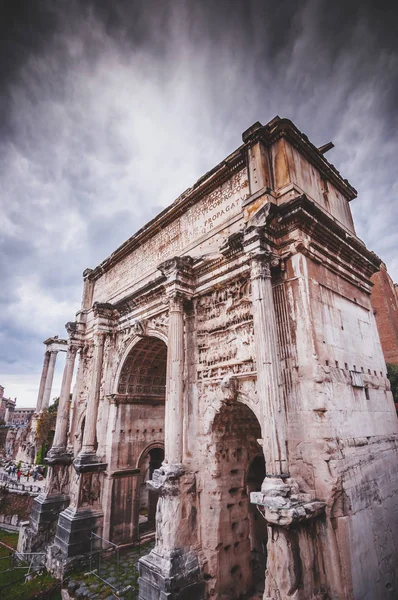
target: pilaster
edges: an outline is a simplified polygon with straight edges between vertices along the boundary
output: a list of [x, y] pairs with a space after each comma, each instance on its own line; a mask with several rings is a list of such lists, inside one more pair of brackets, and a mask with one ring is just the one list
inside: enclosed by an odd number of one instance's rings
[[[279, 564], [285, 565], [294, 562], [294, 556], [306, 542], [306, 533], [301, 527], [302, 523], [307, 523], [324, 514], [326, 504], [315, 499], [308, 494], [300, 493], [299, 487], [294, 479], [290, 477], [287, 446], [287, 419], [278, 349], [277, 324], [272, 289], [272, 268], [278, 267], [279, 259], [267, 241], [265, 228], [270, 209], [265, 206], [246, 229], [244, 239], [244, 247], [250, 263], [250, 273], [252, 288], [252, 303], [257, 372], [257, 390], [262, 409], [263, 448], [266, 467], [266, 477], [262, 484], [260, 492], [251, 492], [250, 497], [251, 503], [255, 505], [268, 524], [268, 541], [267, 546], [268, 560], [264, 599], [286, 596], [299, 585], [299, 577], [294, 568], [281, 570]], [[310, 551], [315, 548], [309, 544]]]
[[246, 231], [244, 244], [250, 264], [250, 274], [252, 286], [252, 303], [256, 359], [257, 373], [257, 389], [263, 417], [262, 425], [265, 462], [266, 462], [267, 477], [287, 477], [289, 471], [288, 464], [286, 434], [286, 416], [278, 351], [277, 324], [272, 292], [271, 269], [272, 265], [278, 264], [278, 258], [270, 249], [265, 240], [263, 230], [259, 227], [251, 227]]

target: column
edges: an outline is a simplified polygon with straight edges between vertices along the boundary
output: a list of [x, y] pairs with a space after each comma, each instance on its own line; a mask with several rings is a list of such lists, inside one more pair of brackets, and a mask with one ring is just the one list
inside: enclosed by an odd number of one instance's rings
[[46, 350], [44, 357], [44, 362], [43, 366], [38, 395], [36, 408], [36, 412], [40, 412], [42, 408], [43, 397], [44, 393], [48, 370], [50, 358], [50, 352]]
[[95, 455], [96, 447], [96, 429], [100, 389], [102, 370], [102, 366], [105, 338], [105, 333], [101, 332], [94, 335], [94, 348], [92, 374], [91, 384], [87, 404], [87, 409], [82, 448], [80, 454]]
[[75, 344], [70, 343], [68, 347], [64, 369], [57, 415], [56, 428], [52, 447], [47, 456], [47, 463], [52, 456], [66, 453], [68, 421], [69, 417], [70, 399], [71, 386], [76, 356], [78, 348]]
[[55, 366], [58, 350], [51, 350], [50, 355], [47, 375], [45, 384], [44, 388], [44, 392], [40, 411], [47, 407], [48, 409], [50, 399], [54, 375]]
[[271, 275], [271, 253], [261, 251], [251, 256], [251, 273], [254, 333], [257, 371], [257, 388], [259, 399], [263, 409], [264, 449], [267, 473], [268, 477], [288, 474], [288, 466], [286, 444], [286, 419], [279, 357], [276, 318], [272, 292]]
[[169, 320], [167, 366], [166, 398], [165, 407], [165, 458], [169, 464], [182, 464], [183, 442], [183, 405], [184, 383], [184, 317], [183, 304], [184, 298], [182, 294], [178, 292], [173, 292], [169, 297]]

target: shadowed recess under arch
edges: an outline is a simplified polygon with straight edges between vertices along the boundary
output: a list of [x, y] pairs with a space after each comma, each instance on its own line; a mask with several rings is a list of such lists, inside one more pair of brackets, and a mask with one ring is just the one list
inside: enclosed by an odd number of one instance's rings
[[117, 390], [119, 394], [124, 394], [138, 398], [141, 396], [161, 398], [164, 400], [166, 383], [167, 347], [163, 341], [157, 338], [148, 336], [143, 338], [132, 348], [124, 362], [120, 375]]

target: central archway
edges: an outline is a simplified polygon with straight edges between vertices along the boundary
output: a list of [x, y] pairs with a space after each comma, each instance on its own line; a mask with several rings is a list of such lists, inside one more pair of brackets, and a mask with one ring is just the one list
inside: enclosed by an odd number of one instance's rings
[[140, 534], [140, 527], [145, 521], [145, 530], [154, 529], [154, 520], [157, 498], [150, 495], [145, 491], [145, 480], [154, 468], [160, 466], [159, 462], [164, 446], [165, 395], [166, 384], [167, 347], [164, 341], [154, 336], [146, 336], [138, 339], [125, 355], [119, 370], [115, 399], [117, 406], [117, 440], [113, 445], [112, 465], [114, 469], [112, 491], [112, 503], [110, 523], [110, 539], [115, 543], [126, 543], [137, 540]]
[[[214, 418], [211, 435], [211, 463], [209, 473], [211, 477], [205, 486], [207, 492], [203, 498], [206, 512], [211, 519], [207, 526], [212, 528], [212, 534], [205, 533], [209, 572], [204, 574], [209, 586], [208, 593], [220, 599], [236, 600], [250, 597], [261, 598], [264, 591], [266, 560], [267, 528], [255, 508], [250, 503], [250, 492], [260, 490], [265, 474], [265, 464], [262, 449], [258, 441], [262, 438], [260, 425], [254, 412], [246, 405], [235, 400], [223, 403], [221, 409]], [[202, 529], [206, 528], [203, 522]]]

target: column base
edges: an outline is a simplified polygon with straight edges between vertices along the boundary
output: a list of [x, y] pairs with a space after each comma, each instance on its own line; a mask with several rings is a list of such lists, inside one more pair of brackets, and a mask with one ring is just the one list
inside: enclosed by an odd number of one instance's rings
[[182, 550], [175, 550], [169, 554], [163, 555], [158, 554], [155, 550], [152, 550], [149, 555], [142, 557], [139, 562], [139, 577], [138, 581], [139, 585], [139, 600], [203, 600], [205, 596], [205, 583], [202, 577], [199, 566], [198, 559], [195, 553]]
[[[251, 492], [250, 497], [251, 504], [255, 504], [267, 523], [268, 527], [267, 560], [267, 573], [265, 581], [264, 600], [268, 600], [291, 597], [300, 600], [313, 599], [323, 597], [323, 590], [320, 578], [310, 577], [315, 571], [307, 568], [309, 564], [316, 565], [318, 552], [316, 541], [319, 534], [318, 524], [322, 521], [316, 517], [322, 517], [325, 512], [326, 503], [316, 500], [309, 494], [301, 493], [295, 480], [291, 478], [285, 479], [274, 477], [265, 479], [261, 488], [261, 492]], [[305, 575], [307, 569], [310, 576]]]
[[68, 508], [59, 514], [54, 544], [60, 551], [64, 557], [72, 557], [88, 553], [93, 549], [98, 549], [101, 545], [100, 541], [97, 537], [91, 542], [91, 531], [101, 536], [103, 528], [103, 514], [102, 510], [89, 509], [85, 510], [79, 510]]
[[67, 451], [65, 447], [52, 447], [48, 452], [45, 458], [45, 462], [50, 465], [56, 465], [54, 464], [65, 465], [70, 465], [73, 457], [72, 453]]
[[101, 463], [94, 451], [85, 453], [80, 453], [73, 462], [73, 466], [78, 473], [89, 472], [101, 471], [106, 469], [108, 463]]

